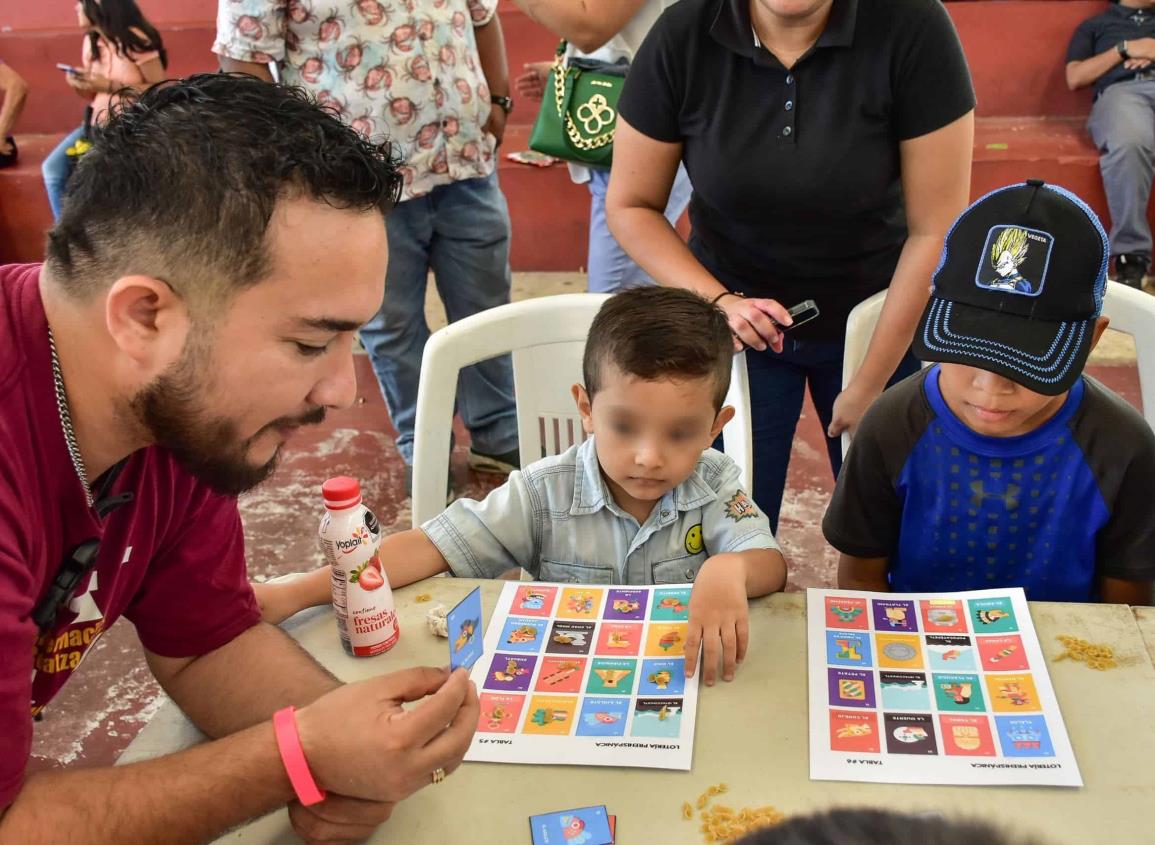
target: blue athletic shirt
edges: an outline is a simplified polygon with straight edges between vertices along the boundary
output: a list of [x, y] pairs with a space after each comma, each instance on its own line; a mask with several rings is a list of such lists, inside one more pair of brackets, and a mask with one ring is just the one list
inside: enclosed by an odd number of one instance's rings
[[1084, 376], [1072, 388], [1058, 413], [1036, 430], [1018, 437], [998, 438], [976, 434], [951, 412], [939, 391], [938, 366], [917, 373], [884, 393], [864, 417], [850, 450], [822, 527], [828, 542], [843, 553], [860, 558], [888, 558], [890, 587], [896, 592], [947, 591], [1022, 586], [1031, 600], [1084, 601], [1096, 599], [1098, 576], [1137, 581], [1155, 580], [1155, 499], [1150, 488], [1155, 476], [1155, 435], [1137, 411], [1097, 381]]

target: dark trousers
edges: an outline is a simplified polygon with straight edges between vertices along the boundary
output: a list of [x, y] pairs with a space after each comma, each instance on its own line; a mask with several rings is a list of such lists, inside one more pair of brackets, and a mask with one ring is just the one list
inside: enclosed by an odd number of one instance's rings
[[[750, 387], [753, 442], [753, 498], [767, 516], [773, 530], [777, 531], [780, 512], [796, 427], [801, 413], [805, 389], [809, 389], [824, 435], [831, 421], [833, 402], [841, 391], [844, 342], [796, 341], [787, 336], [782, 353], [747, 349], [746, 356]], [[825, 437], [830, 464], [836, 479], [842, 464], [841, 439]], [[921, 363], [908, 352], [890, 382], [892, 384], [918, 371]]]

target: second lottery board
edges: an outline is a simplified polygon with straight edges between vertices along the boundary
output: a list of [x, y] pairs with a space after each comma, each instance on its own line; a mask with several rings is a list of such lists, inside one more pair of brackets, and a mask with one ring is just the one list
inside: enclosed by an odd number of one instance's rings
[[904, 783], [1082, 786], [1082, 781], [1021, 588], [946, 594], [896, 594], [811, 589], [807, 595], [810, 717], [810, 774], [812, 779]]
[[698, 692], [698, 678], [685, 679], [685, 648], [691, 586], [617, 587], [514, 582], [505, 584], [486, 632], [483, 656], [474, 664], [471, 675], [480, 693], [481, 712], [478, 730], [465, 759], [492, 762], [624, 766], [690, 770]]

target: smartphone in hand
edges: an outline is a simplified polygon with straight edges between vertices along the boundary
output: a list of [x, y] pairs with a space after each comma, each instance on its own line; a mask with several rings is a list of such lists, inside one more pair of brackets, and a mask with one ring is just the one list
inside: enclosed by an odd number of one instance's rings
[[789, 331], [798, 327], [818, 317], [820, 313], [816, 304], [813, 299], [808, 299], [788, 309], [788, 311], [793, 321], [791, 324], [787, 325], [776, 324], [779, 330], [783, 332]]
[[74, 75], [79, 75], [83, 72], [79, 69], [70, 65], [62, 63], [56, 63], [55, 67], [64, 72]]

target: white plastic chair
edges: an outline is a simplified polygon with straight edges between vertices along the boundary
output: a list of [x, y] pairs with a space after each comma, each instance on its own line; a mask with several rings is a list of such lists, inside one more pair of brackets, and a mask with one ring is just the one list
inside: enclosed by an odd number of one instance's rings
[[[870, 341], [882, 311], [887, 291], [883, 290], [869, 297], [858, 304], [852, 309], [847, 318], [842, 381], [842, 387], [845, 389], [864, 362]], [[844, 458], [849, 447], [851, 439], [849, 432], [844, 432], [841, 437], [841, 446]]]
[[1137, 365], [1144, 416], [1150, 426], [1155, 430], [1155, 297], [1126, 285], [1109, 280], [1101, 312], [1110, 319], [1110, 328], [1132, 336], [1135, 342]]
[[[444, 507], [445, 480], [449, 469], [449, 446], [458, 376], [462, 368], [498, 355], [511, 353], [513, 368], [522, 466], [550, 455], [559, 454], [586, 437], [570, 392], [573, 384], [582, 382], [582, 358], [589, 325], [609, 294], [562, 294], [504, 305], [455, 322], [433, 333], [424, 349], [416, 412], [412, 504], [413, 525], [417, 526], [440, 513]], [[727, 404], [735, 406], [735, 417], [722, 432], [727, 452], [739, 467], [746, 490], [751, 492], [752, 440], [748, 381], [744, 355], [735, 355]]]
[[[1155, 297], [1120, 283], [1108, 280], [1101, 314], [1110, 318], [1110, 328], [1131, 335], [1135, 342], [1137, 363], [1144, 417], [1155, 430]], [[845, 388], [864, 361], [867, 349], [882, 310], [886, 294], [885, 289], [860, 303], [849, 314], [847, 325], [842, 384]], [[850, 434], [842, 434], [842, 446], [844, 457], [850, 442]]]

